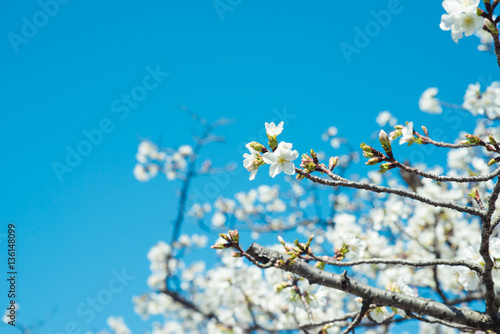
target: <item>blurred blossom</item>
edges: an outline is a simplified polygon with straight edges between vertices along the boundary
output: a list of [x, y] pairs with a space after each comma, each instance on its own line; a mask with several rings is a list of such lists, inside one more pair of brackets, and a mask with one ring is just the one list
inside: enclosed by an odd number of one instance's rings
[[438, 114], [442, 113], [442, 109], [439, 101], [436, 97], [437, 93], [438, 93], [438, 89], [434, 87], [425, 90], [422, 94], [419, 100], [419, 107], [421, 111], [427, 112], [433, 114]]
[[131, 334], [130, 330], [126, 325], [124, 321], [123, 317], [110, 317], [106, 320], [108, 325], [114, 332], [114, 334]]
[[383, 127], [388, 124], [392, 127], [396, 125], [397, 123], [397, 119], [388, 111], [381, 111], [378, 115], [376, 119], [377, 124], [381, 127]]

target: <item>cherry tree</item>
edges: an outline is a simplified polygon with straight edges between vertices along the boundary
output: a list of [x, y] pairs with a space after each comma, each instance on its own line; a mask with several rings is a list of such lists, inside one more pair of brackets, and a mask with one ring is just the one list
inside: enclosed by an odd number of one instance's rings
[[[487, 88], [473, 82], [466, 90], [463, 103], [455, 104], [437, 99], [438, 89], [433, 86], [423, 92], [418, 103], [423, 112], [439, 114], [447, 107], [473, 115], [477, 121], [473, 133], [459, 133], [455, 142], [444, 142], [432, 138], [427, 127], [411, 121], [401, 123], [389, 112], [381, 112], [376, 119], [379, 126], [377, 144], [351, 143], [339, 136], [336, 127], [328, 128], [322, 138], [336, 148], [345, 144], [348, 154], [330, 157], [313, 149], [300, 155], [287, 136], [284, 122], [263, 123], [268, 140], [249, 142], [243, 158], [243, 166], [249, 173], [249, 183], [265, 172], [273, 178], [285, 177], [288, 186], [265, 185], [211, 202], [191, 200], [190, 193], [192, 179], [235, 170], [233, 165], [216, 167], [209, 161], [200, 161], [200, 151], [207, 144], [224, 140], [216, 134], [219, 127], [230, 123], [226, 118], [211, 123], [184, 107], [202, 129], [193, 146], [186, 145], [175, 148], [162, 148], [147, 140], [140, 142], [134, 176], [143, 183], [163, 173], [169, 181], [181, 183], [177, 216], [174, 222], [171, 241], [154, 244], [147, 255], [151, 263], [148, 284], [151, 290], [134, 298], [135, 311], [145, 319], [161, 316], [164, 321], [152, 323], [151, 333], [348, 333], [356, 331], [367, 333], [398, 333], [403, 328], [419, 328], [420, 333], [500, 333], [500, 263], [499, 207], [500, 170], [500, 129], [493, 120], [500, 118], [500, 82], [493, 82]], [[477, 35], [481, 40], [480, 50], [495, 53], [500, 67], [500, 42], [494, 10], [500, 1], [484, 1], [479, 9], [479, 0], [444, 0], [440, 27], [456, 42], [465, 36]], [[400, 145], [419, 145], [436, 147], [446, 153], [448, 161], [442, 166], [433, 166], [401, 160], [392, 149]], [[209, 240], [215, 264], [186, 260], [185, 255], [206, 248]], [[131, 333], [122, 317], [111, 317], [107, 322], [115, 334]], [[207, 234], [183, 234], [182, 226], [187, 220], [196, 222]], [[348, 170], [360, 160], [367, 165], [366, 177], [354, 177]], [[270, 234], [266, 245], [251, 241]], [[400, 327], [409, 322], [414, 327]]]

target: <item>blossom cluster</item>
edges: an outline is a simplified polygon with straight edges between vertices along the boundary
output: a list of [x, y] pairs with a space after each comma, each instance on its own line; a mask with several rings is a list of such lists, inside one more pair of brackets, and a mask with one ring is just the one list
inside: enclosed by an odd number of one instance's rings
[[134, 168], [133, 173], [136, 179], [142, 182], [146, 182], [153, 178], [159, 173], [163, 173], [168, 180], [174, 180], [180, 177], [187, 166], [187, 162], [193, 154], [193, 150], [191, 146], [187, 145], [182, 145], [176, 150], [170, 149], [164, 150], [160, 150], [157, 145], [148, 140], [144, 140], [139, 144], [136, 156], [137, 162]]
[[451, 31], [452, 39], [456, 42], [464, 36], [470, 36], [482, 28], [485, 23], [485, 19], [479, 15], [478, 9], [479, 1], [481, 0], [443, 0], [443, 6], [447, 13], [442, 15], [441, 19], [440, 28], [446, 31]]
[[181, 276], [186, 277], [192, 277], [201, 270], [204, 270], [204, 264], [196, 262], [190, 266], [186, 266], [184, 262], [180, 260], [176, 257], [176, 253], [193, 247], [202, 248], [206, 246], [207, 238], [208, 237], [196, 234], [190, 235], [182, 234], [174, 244], [170, 245], [160, 240], [156, 245], [151, 248], [147, 255], [150, 265], [151, 274], [148, 278], [147, 284], [154, 290], [160, 291], [165, 289], [167, 286], [167, 278], [172, 277], [178, 274], [178, 271], [182, 271]]
[[[285, 230], [301, 225], [302, 222], [306, 220], [304, 216], [308, 209], [315, 201], [313, 197], [309, 195], [298, 182], [293, 181], [289, 190], [285, 191], [281, 190], [279, 186], [274, 186], [262, 185], [247, 192], [239, 192], [234, 195], [234, 198], [228, 198], [220, 196], [213, 204], [208, 203], [194, 203], [188, 213], [189, 216], [209, 226], [213, 230], [225, 228], [230, 224], [244, 224], [252, 229], [252, 238], [257, 239], [262, 232]], [[290, 198], [286, 202], [284, 198]], [[209, 220], [208, 224], [203, 222]]]
[[[469, 111], [473, 116], [482, 115], [490, 119], [496, 119], [500, 118], [500, 82], [494, 81], [482, 92], [480, 82], [473, 84], [469, 84], [465, 92], [464, 100], [461, 106], [457, 105], [448, 104], [449, 107], [457, 109], [463, 109]], [[442, 103], [436, 96], [439, 90], [435, 87], [432, 87], [425, 90], [422, 94], [419, 101], [419, 107], [421, 111], [433, 114], [439, 114], [443, 112]]]
[[298, 153], [296, 150], [292, 150], [292, 143], [281, 142], [277, 145], [277, 136], [282, 132], [284, 121], [276, 125], [273, 123], [265, 123], [266, 131], [271, 149], [269, 150], [259, 143], [255, 142], [249, 143], [246, 146], [250, 152], [243, 155], [245, 159], [243, 165], [250, 173], [250, 180], [254, 179], [259, 167], [265, 164], [270, 164], [269, 174], [273, 178], [280, 173], [283, 172], [288, 175], [292, 175], [295, 174], [295, 166], [292, 161], [298, 158]]
[[500, 82], [496, 81], [489, 85], [484, 92], [481, 92], [479, 83], [469, 85], [464, 96], [463, 108], [469, 111], [474, 115], [484, 115], [491, 119], [496, 119], [500, 117]]

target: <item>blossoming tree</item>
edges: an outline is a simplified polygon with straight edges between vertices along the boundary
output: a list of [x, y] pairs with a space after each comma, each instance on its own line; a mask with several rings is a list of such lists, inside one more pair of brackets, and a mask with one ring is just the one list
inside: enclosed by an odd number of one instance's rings
[[[191, 179], [203, 175], [228, 172], [235, 166], [213, 167], [210, 162], [199, 163], [199, 152], [206, 143], [221, 140], [213, 132], [228, 120], [211, 123], [192, 113], [204, 130], [194, 147], [185, 145], [175, 149], [162, 149], [147, 140], [140, 144], [134, 174], [139, 181], [147, 181], [161, 172], [170, 180], [179, 180], [182, 184], [178, 213], [175, 221], [172, 240], [154, 245], [148, 254], [152, 273], [148, 280], [151, 291], [134, 298], [135, 310], [146, 319], [160, 314], [165, 317], [164, 323], [153, 323], [152, 333], [268, 333], [348, 333], [360, 330], [369, 333], [400, 332], [399, 324], [412, 323], [418, 325], [421, 333], [453, 333], [457, 332], [500, 333], [500, 249], [499, 222], [500, 168], [494, 169], [500, 159], [500, 128], [492, 121], [500, 117], [500, 83], [494, 82], [483, 91], [478, 83], [468, 86], [461, 106], [438, 100], [438, 88], [428, 88], [421, 96], [419, 106], [422, 111], [437, 114], [445, 108], [455, 108], [478, 117], [474, 133], [460, 135], [454, 143], [434, 140], [425, 126], [418, 127], [412, 120], [400, 125], [389, 112], [382, 112], [377, 118], [380, 129], [377, 146], [360, 143], [360, 149], [343, 156], [327, 157], [313, 150], [300, 156], [292, 144], [278, 139], [286, 135], [283, 123], [266, 123], [267, 142], [248, 142], [243, 164], [250, 173], [249, 180], [256, 179], [259, 170], [273, 177], [290, 176], [288, 190], [269, 185], [237, 194], [232, 198], [219, 197], [214, 203], [189, 201]], [[453, 41], [475, 34], [481, 38], [480, 50], [494, 52], [500, 66], [500, 42], [494, 10], [500, 1], [484, 1], [480, 8], [479, 0], [444, 0], [440, 29], [450, 30]], [[184, 254], [207, 244], [207, 236], [181, 234], [185, 219], [194, 219], [208, 231], [230, 231], [220, 234], [212, 249], [221, 262], [209, 268], [201, 261], [184, 261]], [[434, 167], [403, 161], [393, 152], [393, 145], [432, 145], [447, 152], [447, 165]], [[294, 232], [297, 240], [277, 236], [275, 245], [264, 246], [242, 237], [235, 227], [243, 228], [256, 234]], [[378, 166], [378, 173], [370, 169], [365, 178], [350, 178], [346, 169], [357, 160], [357, 151], [363, 154], [367, 166]], [[108, 322], [114, 333], [130, 333], [122, 318], [111, 317]], [[323, 136], [335, 147], [345, 142], [331, 126]], [[320, 195], [321, 190], [329, 193], [328, 199]]]

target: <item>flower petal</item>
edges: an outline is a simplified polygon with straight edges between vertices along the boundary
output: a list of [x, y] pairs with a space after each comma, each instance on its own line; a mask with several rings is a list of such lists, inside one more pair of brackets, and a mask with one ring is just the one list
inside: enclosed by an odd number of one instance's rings
[[290, 175], [294, 175], [295, 171], [295, 167], [293, 163], [291, 162], [287, 162], [283, 163], [283, 170], [285, 174]]
[[279, 160], [279, 158], [273, 153], [268, 152], [264, 153], [262, 157], [265, 163], [269, 164], [273, 164], [278, 162]]
[[277, 163], [270, 165], [270, 176], [274, 178], [277, 175], [281, 172], [283, 168], [282, 169], [282, 164]]

